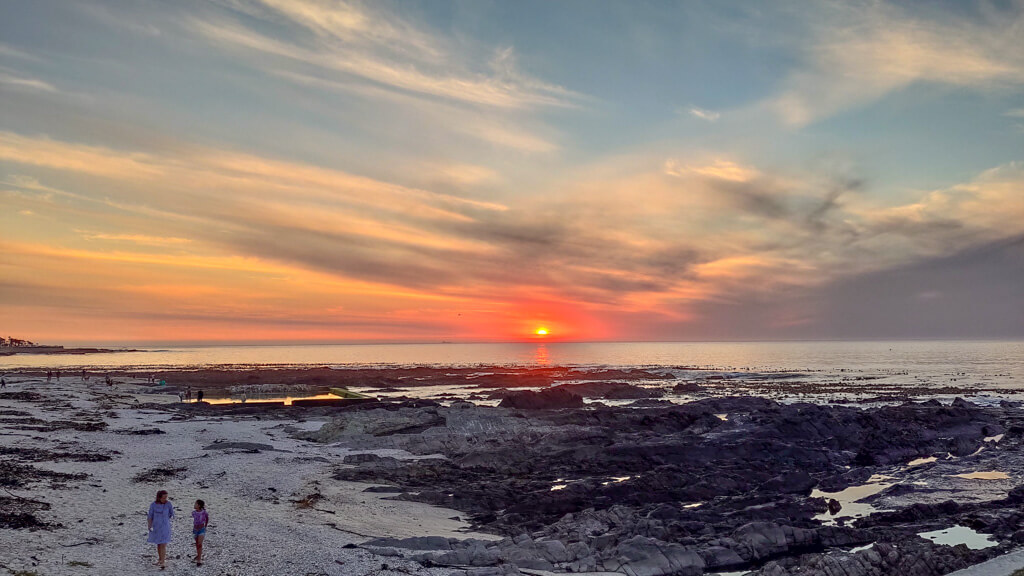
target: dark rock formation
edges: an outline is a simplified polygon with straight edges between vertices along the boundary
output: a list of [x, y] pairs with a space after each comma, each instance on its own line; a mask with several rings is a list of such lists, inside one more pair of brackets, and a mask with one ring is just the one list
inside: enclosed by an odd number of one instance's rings
[[[918, 505], [874, 515], [845, 526], [825, 526], [815, 517], [830, 509], [825, 499], [808, 497], [815, 486], [834, 491], [865, 482], [874, 474], [930, 453], [974, 454], [987, 438], [1011, 428], [1013, 418], [1007, 408], [983, 408], [966, 402], [909, 404], [868, 409], [802, 404], [779, 404], [759, 397], [714, 398], [681, 405], [659, 405], [647, 408], [583, 405], [580, 397], [555, 387], [541, 392], [514, 392], [496, 409], [458, 402], [447, 408], [376, 410], [347, 414], [310, 436], [322, 441], [342, 441], [373, 448], [401, 448], [417, 454], [442, 454], [445, 458], [407, 460], [358, 455], [348, 457], [335, 477], [404, 487], [400, 497], [460, 509], [480, 528], [507, 536], [499, 542], [431, 541], [432, 549], [423, 549], [424, 542], [374, 541], [367, 547], [410, 557], [429, 565], [472, 567], [464, 574], [514, 574], [511, 568], [581, 572], [602, 570], [654, 576], [754, 569], [765, 575], [798, 574], [860, 575], [905, 574], [936, 576], [1000, 553], [1021, 533], [1023, 488], [1010, 493], [1004, 503]], [[1000, 547], [974, 551], [937, 545], [916, 537], [917, 532], [948, 526], [959, 521], [1001, 539]], [[395, 427], [400, 422], [416, 421], [416, 412], [436, 426], [376, 437], [368, 432], [376, 426]], [[845, 550], [879, 541], [879, 545], [851, 554]], [[1002, 443], [1021, 441], [1009, 433]]]
[[501, 402], [499, 406], [503, 408], [509, 408], [529, 410], [562, 409], [567, 408], [577, 408], [582, 407], [584, 403], [582, 397], [562, 387], [557, 387], [536, 391], [520, 391], [507, 394]]

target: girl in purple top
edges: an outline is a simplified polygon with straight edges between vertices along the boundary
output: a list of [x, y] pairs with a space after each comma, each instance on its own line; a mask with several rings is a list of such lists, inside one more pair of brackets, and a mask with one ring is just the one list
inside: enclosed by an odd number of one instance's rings
[[205, 503], [202, 499], [195, 501], [194, 510], [192, 513], [193, 521], [193, 534], [195, 539], [196, 553], [195, 559], [197, 566], [202, 566], [202, 559], [203, 543], [207, 526], [209, 521], [209, 516], [205, 508]]
[[166, 547], [171, 540], [171, 520], [174, 516], [173, 504], [168, 502], [168, 491], [161, 490], [156, 493], [156, 500], [151, 504], [147, 515], [149, 535], [147, 541], [152, 544], [157, 544], [158, 560], [157, 564], [161, 570], [165, 569]]

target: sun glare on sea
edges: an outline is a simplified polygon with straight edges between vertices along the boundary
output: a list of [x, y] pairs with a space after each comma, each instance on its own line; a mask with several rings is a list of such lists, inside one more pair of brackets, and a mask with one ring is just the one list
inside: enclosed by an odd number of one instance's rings
[[549, 332], [547, 328], [543, 327], [540, 327], [535, 330], [535, 334], [539, 336], [545, 336], [549, 334]]

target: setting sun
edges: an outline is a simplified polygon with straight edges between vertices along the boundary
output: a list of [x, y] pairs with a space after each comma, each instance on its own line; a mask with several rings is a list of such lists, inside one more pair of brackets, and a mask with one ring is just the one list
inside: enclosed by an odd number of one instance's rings
[[549, 334], [549, 332], [547, 328], [542, 327], [535, 330], [535, 334], [539, 336], [545, 336]]

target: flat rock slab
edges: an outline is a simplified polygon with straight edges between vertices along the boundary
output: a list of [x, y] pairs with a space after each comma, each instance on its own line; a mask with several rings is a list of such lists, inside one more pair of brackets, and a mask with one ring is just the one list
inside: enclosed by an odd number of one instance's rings
[[289, 451], [276, 449], [272, 445], [268, 444], [248, 442], [217, 442], [203, 447], [203, 450], [235, 450], [258, 451], [270, 451], [287, 452]]
[[1024, 550], [1017, 550], [974, 566], [948, 574], [947, 576], [1009, 576], [1018, 570], [1024, 569]]

